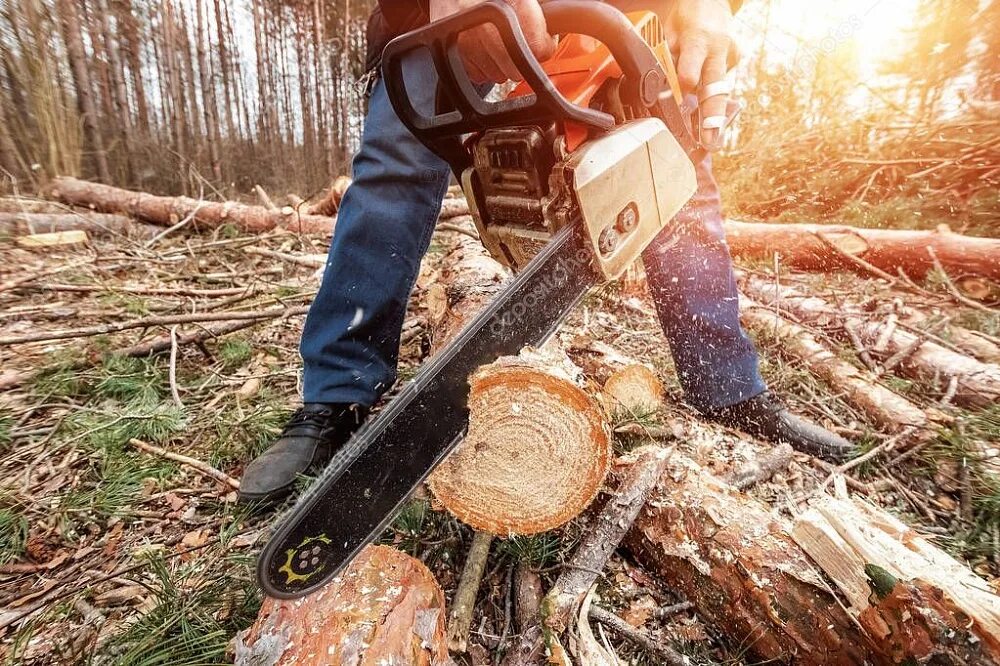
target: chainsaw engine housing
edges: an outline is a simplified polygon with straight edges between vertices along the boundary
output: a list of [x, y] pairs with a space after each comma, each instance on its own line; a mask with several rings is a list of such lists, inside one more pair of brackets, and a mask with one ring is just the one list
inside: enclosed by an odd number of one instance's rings
[[606, 279], [617, 279], [692, 196], [697, 188], [694, 166], [661, 120], [651, 117], [627, 122], [583, 144], [567, 155], [560, 137], [536, 127], [490, 129], [480, 137], [474, 150], [474, 166], [466, 171], [462, 181], [483, 243], [494, 257], [516, 271], [528, 262], [557, 230], [577, 219], [581, 220], [597, 266]]

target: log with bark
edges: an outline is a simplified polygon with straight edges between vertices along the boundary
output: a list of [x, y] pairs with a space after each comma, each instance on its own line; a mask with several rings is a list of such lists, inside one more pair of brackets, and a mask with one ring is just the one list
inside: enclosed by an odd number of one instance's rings
[[93, 235], [124, 235], [137, 229], [149, 232], [147, 225], [137, 224], [127, 216], [95, 213], [68, 213], [64, 211], [59, 213], [36, 213], [0, 212], [0, 233], [20, 236], [39, 233], [50, 233], [70, 231], [85, 231]]
[[941, 382], [945, 385], [953, 381], [955, 385], [954, 400], [956, 404], [972, 407], [988, 407], [1000, 401], [1000, 365], [982, 362], [963, 354], [955, 352], [896, 325], [894, 317], [880, 321], [833, 305], [818, 297], [805, 296], [793, 288], [778, 286], [771, 282], [751, 276], [743, 276], [740, 282], [742, 290], [756, 300], [768, 306], [790, 314], [798, 321], [813, 326], [824, 327], [842, 339], [848, 339], [848, 329], [852, 329], [865, 347], [873, 354], [881, 354], [886, 360], [893, 359], [895, 369], [907, 377], [933, 384]]
[[331, 217], [336, 215], [339, 209], [342, 200], [346, 192], [352, 181], [350, 177], [346, 176], [339, 176], [332, 182], [331, 186], [320, 200], [308, 208], [309, 215], [317, 215]]
[[303, 598], [290, 601], [266, 599], [253, 626], [237, 637], [235, 664], [243, 666], [266, 664], [273, 666], [321, 666], [329, 664], [424, 666], [444, 666], [449, 663], [445, 630], [445, 605], [443, 593], [429, 570], [418, 560], [386, 546], [368, 546], [342, 574], [315, 592]]
[[784, 264], [805, 270], [827, 271], [840, 268], [859, 269], [861, 265], [848, 257], [852, 257], [895, 277], [901, 271], [911, 278], [920, 279], [936, 268], [935, 257], [960, 289], [973, 298], [1000, 282], [1000, 239], [966, 236], [953, 233], [944, 225], [933, 231], [867, 229], [836, 225], [757, 223], [729, 221], [725, 225], [728, 242], [734, 257], [771, 261], [776, 253]]
[[293, 209], [275, 210], [232, 202], [212, 202], [183, 197], [168, 197], [127, 190], [68, 177], [58, 177], [52, 182], [49, 193], [51, 197], [67, 204], [84, 207], [103, 213], [123, 213], [159, 226], [171, 226], [190, 217], [194, 227], [215, 228], [230, 223], [246, 233], [259, 233], [281, 228], [303, 233], [330, 233], [334, 221], [326, 217], [299, 214]]
[[[903, 537], [897, 549], [864, 549], [862, 539], [852, 541], [862, 554], [853, 561], [849, 580], [841, 570], [848, 565], [838, 557], [818, 557], [830, 579], [852, 585], [848, 599], [859, 600], [864, 593], [856, 566], [870, 565], [896, 572], [895, 577], [906, 584], [881, 595], [869, 620], [855, 618], [809, 555], [818, 550], [803, 548], [792, 535], [793, 527], [756, 500], [727, 485], [691, 461], [675, 454], [625, 542], [641, 565], [694, 604], [701, 616], [756, 660], [812, 665], [921, 663], [935, 653], [943, 663], [991, 663], [975, 655], [993, 655], [992, 646], [1000, 635], [995, 620], [997, 599], [984, 583], [927, 541], [920, 540], [921, 558], [937, 563], [950, 562], [938, 577], [926, 578], [926, 570], [896, 556], [917, 542]], [[885, 539], [901, 537], [904, 529], [896, 523], [887, 530], [883, 516], [844, 512], [839, 528], [849, 533], [886, 533]], [[966, 594], [975, 588], [976, 601], [963, 605], [955, 598]], [[825, 527], [817, 527], [821, 537], [835, 539]], [[927, 637], [935, 635], [942, 639], [932, 646]]]

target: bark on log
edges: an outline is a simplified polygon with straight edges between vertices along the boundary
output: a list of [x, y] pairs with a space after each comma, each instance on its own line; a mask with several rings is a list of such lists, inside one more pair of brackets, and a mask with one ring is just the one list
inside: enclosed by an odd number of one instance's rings
[[308, 233], [330, 233], [334, 221], [325, 217], [298, 214], [293, 211], [289, 214], [278, 210], [269, 210], [261, 206], [253, 206], [232, 202], [219, 202], [201, 201], [186, 197], [165, 197], [127, 190], [67, 177], [59, 177], [53, 181], [50, 191], [52, 197], [67, 204], [90, 208], [103, 213], [122, 213], [161, 226], [171, 226], [190, 216], [196, 227], [214, 228], [231, 223], [245, 233], [260, 233], [281, 227], [295, 232]]
[[[675, 455], [625, 541], [640, 563], [693, 603], [700, 615], [759, 660], [810, 665], [926, 663], [935, 654], [944, 664], [993, 663], [1000, 631], [1000, 599], [970, 571], [887, 514], [858, 504], [824, 499], [793, 527], [754, 499], [730, 487], [689, 460]], [[816, 566], [817, 562], [851, 607], [850, 613]]]
[[867, 229], [836, 225], [756, 223], [729, 221], [725, 225], [728, 243], [734, 257], [771, 260], [777, 252], [784, 264], [805, 270], [825, 271], [841, 268], [859, 268], [828, 245], [833, 245], [845, 254], [855, 257], [894, 276], [900, 269], [912, 278], [921, 278], [934, 269], [934, 254], [954, 280], [973, 275], [993, 282], [1000, 282], [1000, 239], [965, 236], [953, 233], [944, 225], [933, 231]]
[[864, 316], [847, 312], [817, 297], [808, 297], [791, 288], [777, 286], [772, 283], [750, 276], [745, 276], [741, 281], [742, 289], [755, 300], [791, 313], [797, 320], [815, 326], [829, 327], [832, 333], [843, 339], [847, 338], [846, 327], [852, 327], [864, 345], [888, 358], [899, 355], [905, 355], [894, 368], [907, 377], [931, 383], [940, 382], [946, 385], [954, 379], [956, 386], [954, 401], [958, 404], [971, 407], [988, 407], [1000, 401], [1000, 366], [982, 362], [929, 341], [920, 339], [918, 335]]
[[810, 509], [797, 519], [792, 534], [794, 539], [828, 575], [847, 599], [851, 610], [871, 638], [888, 648], [888, 654], [897, 664], [912, 658], [916, 663], [967, 664], [1000, 664], [1000, 600], [985, 581], [891, 515], [865, 502], [825, 497], [816, 501]]
[[871, 652], [867, 639], [829, 590], [813, 564], [786, 532], [787, 527], [761, 503], [737, 491], [684, 458], [675, 454], [626, 539], [626, 544], [645, 568], [661, 578], [665, 584], [692, 602], [702, 617], [760, 661], [816, 665], [865, 663]]
[[304, 598], [291, 601], [266, 599], [253, 626], [237, 637], [235, 663], [240, 666], [271, 665], [320, 666], [330, 664], [424, 666], [444, 666], [450, 663], [446, 645], [444, 595], [430, 571], [418, 560], [386, 546], [369, 546], [353, 561], [347, 570], [324, 587]]
[[429, 485], [436, 498], [456, 517], [477, 529], [496, 534], [534, 534], [559, 527], [583, 511], [595, 497], [605, 477], [611, 458], [611, 444], [602, 409], [579, 385], [572, 375], [573, 368], [565, 357], [527, 351], [516, 357], [506, 357], [480, 369], [470, 378], [469, 429], [465, 440], [432, 474]]
[[741, 319], [747, 327], [759, 333], [773, 337], [780, 341], [780, 349], [782, 354], [795, 360], [825, 381], [882, 428], [891, 432], [900, 432], [909, 428], [924, 428], [927, 424], [927, 417], [924, 411], [905, 398], [878, 383], [876, 378], [840, 358], [813, 336], [808, 330], [783, 318], [749, 299], [741, 299]]

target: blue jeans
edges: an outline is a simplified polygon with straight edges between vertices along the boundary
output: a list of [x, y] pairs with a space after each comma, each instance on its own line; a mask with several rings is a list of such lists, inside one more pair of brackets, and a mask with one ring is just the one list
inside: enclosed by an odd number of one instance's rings
[[[450, 177], [449, 167], [414, 138], [395, 115], [381, 80], [373, 89], [360, 150], [353, 163], [354, 180], [343, 199], [321, 288], [306, 318], [301, 345], [305, 402], [373, 404], [395, 382], [401, 329], [407, 301], [431, 238]], [[737, 294], [729, 252], [724, 237], [718, 188], [708, 159], [698, 167], [699, 192], [643, 255], [650, 289], [688, 401], [703, 412], [737, 403], [765, 391], [754, 348], [739, 324]], [[411, 62], [407, 69], [407, 87], [417, 108], [431, 108], [437, 80], [428, 60]]]

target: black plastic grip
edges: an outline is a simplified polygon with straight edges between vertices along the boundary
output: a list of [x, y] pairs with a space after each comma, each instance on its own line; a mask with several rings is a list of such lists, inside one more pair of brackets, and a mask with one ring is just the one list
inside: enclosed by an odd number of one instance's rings
[[[395, 38], [384, 50], [382, 63], [384, 79], [390, 99], [397, 114], [410, 131], [429, 148], [449, 162], [457, 174], [468, 166], [469, 157], [461, 144], [461, 136], [491, 128], [569, 120], [599, 130], [607, 130], [615, 126], [612, 115], [570, 103], [556, 88], [529, 47], [514, 11], [504, 2], [492, 0]], [[624, 73], [627, 93], [651, 107], [664, 84], [663, 72], [653, 52], [622, 13], [610, 5], [590, 0], [553, 0], [542, 4], [549, 31], [553, 34], [582, 34], [596, 38], [608, 47]], [[485, 101], [468, 75], [458, 49], [458, 38], [463, 32], [488, 24], [496, 28], [513, 63], [534, 92], [530, 95], [497, 101]], [[439, 88], [454, 109], [425, 116], [414, 107], [407, 90], [404, 75], [404, 60], [407, 55], [422, 48], [429, 51], [439, 78]]]

